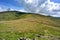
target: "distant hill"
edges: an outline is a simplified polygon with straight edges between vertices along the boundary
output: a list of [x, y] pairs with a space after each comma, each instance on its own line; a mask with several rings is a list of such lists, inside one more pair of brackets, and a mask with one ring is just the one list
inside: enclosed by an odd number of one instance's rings
[[[50, 17], [50, 16], [43, 16], [43, 15], [33, 14], [33, 13], [24, 13], [24, 12], [18, 12], [18, 11], [6, 11], [6, 12], [0, 12], [0, 37], [1, 39], [6, 39], [6, 40], [17, 40], [17, 38], [20, 38], [20, 37], [33, 38], [37, 36], [34, 36], [35, 34], [39, 34], [40, 36], [45, 36], [45, 37], [41, 37], [41, 38], [39, 38], [39, 40], [48, 40], [49, 39], [49, 40], [53, 40], [51, 38], [53, 38], [55, 40], [55, 37], [57, 40], [60, 40], [59, 38], [60, 38], [60, 18], [54, 18], [54, 17]], [[48, 36], [47, 38], [46, 36]], [[48, 37], [50, 37], [48, 38]]]
[[3, 11], [5, 12], [0, 12], [0, 21], [6, 20], [4, 21], [9, 20], [14, 20], [19, 18], [19, 17], [22, 13], [23, 12], [13, 11]]

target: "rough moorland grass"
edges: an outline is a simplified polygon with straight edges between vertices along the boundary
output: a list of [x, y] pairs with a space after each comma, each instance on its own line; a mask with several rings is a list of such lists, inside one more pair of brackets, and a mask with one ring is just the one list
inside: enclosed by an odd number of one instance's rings
[[[46, 17], [47, 16], [37, 15], [37, 14], [25, 14], [23, 13], [23, 14], [20, 14], [18, 13], [17, 15], [16, 12], [12, 12], [10, 13], [10, 12], [7, 12], [7, 13], [5, 12], [5, 14], [4, 13], [3, 14], [1, 13], [2, 17], [0, 16], [1, 19], [0, 19], [1, 21], [0, 21], [0, 37], [1, 39], [6, 39], [6, 40], [17, 40], [18, 38], [20, 38], [20, 37], [27, 37], [27, 38], [31, 38], [31, 39], [36, 37], [35, 34], [39, 34], [43, 36], [45, 35], [45, 36], [54, 36], [54, 37], [58, 37], [59, 36], [60, 39], [60, 19], [59, 18], [56, 19], [56, 18], [53, 18], [53, 17]], [[40, 40], [48, 40], [48, 38], [40, 38]], [[5, 19], [4, 18], [2, 18], [3, 16], [5, 16]], [[7, 17], [10, 19], [6, 19]], [[9, 18], [8, 16], [10, 16]], [[7, 16], [7, 15], [9, 15]], [[12, 14], [11, 13], [12, 13]], [[17, 18], [16, 18], [17, 17]]]
[[[0, 21], [2, 21], [13, 20], [19, 19], [24, 17], [25, 14], [21, 12], [13, 11], [8, 11], [4, 12], [0, 12]], [[22, 16], [22, 14], [23, 14], [23, 15]]]

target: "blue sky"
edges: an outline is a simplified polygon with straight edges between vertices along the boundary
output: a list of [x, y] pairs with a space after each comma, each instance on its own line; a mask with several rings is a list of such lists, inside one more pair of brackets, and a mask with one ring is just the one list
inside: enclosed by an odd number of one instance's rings
[[51, 0], [51, 1], [56, 3], [60, 3], [60, 0]]
[[13, 0], [0, 0], [0, 5], [7, 6], [4, 8], [10, 8], [21, 9], [22, 8], [22, 4], [19, 4], [17, 1]]
[[[0, 5], [8, 6], [8, 7], [21, 9], [22, 7], [23, 9], [23, 5], [16, 0], [0, 0]], [[50, 0], [53, 2], [60, 3], [60, 0]]]
[[[54, 9], [56, 11], [56, 10], [60, 10], [60, 0], [46, 0], [46, 2], [41, 5], [39, 3], [37, 3], [38, 0], [34, 0], [33, 2], [32, 0], [0, 0], [0, 12], [2, 10], [2, 11], [6, 9], [10, 8], [14, 10], [20, 10], [20, 11], [24, 11], [25, 10], [25, 11], [36, 12], [36, 13], [39, 13], [41, 11], [41, 12], [47, 13], [49, 15], [49, 14], [54, 14], [50, 16], [60, 17], [60, 11], [57, 12], [53, 12]], [[30, 9], [33, 9], [32, 11], [31, 10], [26, 10], [29, 9], [29, 8], [27, 8], [29, 5]], [[44, 2], [44, 0], [41, 0], [41, 1], [39, 0], [39, 2], [41, 2], [41, 3]], [[39, 6], [43, 6], [41, 7], [41, 10], [39, 9], [40, 7]], [[24, 6], [26, 4], [27, 6]], [[25, 3], [23, 2], [26, 1]], [[47, 1], [49, 1], [48, 3]], [[39, 4], [38, 6], [37, 4]], [[26, 8], [26, 9], [23, 9]], [[30, 2], [28, 3], [28, 2]], [[35, 6], [37, 6], [35, 7]], [[33, 10], [35, 10], [33, 11]], [[45, 11], [45, 10], [47, 10]], [[34, 4], [35, 3], [35, 4]], [[45, 6], [44, 6], [45, 5]], [[52, 5], [52, 6], [51, 6]], [[31, 7], [30, 6], [31, 6]], [[43, 9], [44, 9], [44, 10]], [[48, 12], [49, 12], [49, 13]]]

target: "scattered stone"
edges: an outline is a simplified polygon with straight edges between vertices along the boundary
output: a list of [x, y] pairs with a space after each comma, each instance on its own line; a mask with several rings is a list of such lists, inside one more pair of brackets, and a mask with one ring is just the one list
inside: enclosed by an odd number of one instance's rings
[[5, 40], [4, 38], [3, 40]]
[[17, 39], [19, 40], [26, 40], [26, 38], [22, 38], [24, 37]]
[[33, 40], [29, 38], [28, 38], [25, 40]]
[[35, 34], [36, 37], [41, 37], [41, 34]]

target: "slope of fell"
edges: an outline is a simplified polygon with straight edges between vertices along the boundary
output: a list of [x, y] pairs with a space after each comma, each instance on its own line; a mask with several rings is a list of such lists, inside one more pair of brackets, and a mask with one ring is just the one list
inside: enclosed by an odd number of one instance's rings
[[[53, 40], [55, 40], [55, 37], [57, 40], [60, 40], [60, 19], [59, 18], [54, 18], [49, 16], [38, 15], [38, 14], [31, 14], [31, 13], [28, 14], [27, 13], [24, 13], [22, 15], [20, 15], [21, 14], [20, 12], [17, 15], [18, 18], [13, 20], [7, 20], [7, 19], [6, 20], [3, 20], [3, 19], [0, 21], [0, 38], [2, 38], [2, 39], [6, 39], [6, 40], [17, 40], [17, 38], [20, 38], [21, 37], [31, 38], [32, 39], [36, 37], [35, 34], [39, 34], [41, 37], [38, 38], [40, 40], [52, 40], [51, 38], [53, 38]], [[15, 14], [15, 12], [14, 13], [7, 12], [7, 14], [5, 13], [6, 15], [9, 14], [9, 13], [12, 15], [14, 15]], [[15, 16], [13, 16], [15, 18]], [[1, 13], [3, 15], [3, 14]], [[6, 18], [6, 17], [5, 17]], [[12, 17], [11, 17], [12, 18]], [[7, 20], [7, 21], [6, 20]]]
[[0, 21], [4, 21], [11, 20], [15, 20], [20, 18], [22, 14], [25, 14], [23, 12], [13, 11], [3, 11], [5, 12], [0, 12]]

